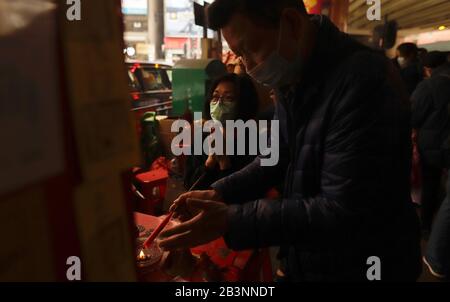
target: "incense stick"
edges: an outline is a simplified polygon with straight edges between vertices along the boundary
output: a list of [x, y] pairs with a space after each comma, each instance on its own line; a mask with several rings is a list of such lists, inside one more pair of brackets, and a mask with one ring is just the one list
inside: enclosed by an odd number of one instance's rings
[[[177, 207], [173, 208], [169, 213], [164, 219], [156, 228], [145, 241], [143, 244], [143, 248], [148, 248], [169, 222], [173, 215], [176, 210]], [[206, 171], [202, 173], [202, 174], [187, 192], [188, 192], [192, 191], [205, 176], [208, 172]]]

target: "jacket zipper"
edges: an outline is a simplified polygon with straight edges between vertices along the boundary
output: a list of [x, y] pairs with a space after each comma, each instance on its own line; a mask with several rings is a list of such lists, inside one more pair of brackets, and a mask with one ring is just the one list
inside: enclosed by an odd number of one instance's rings
[[289, 167], [286, 180], [288, 184], [286, 187], [285, 197], [288, 197], [292, 195], [293, 178], [293, 174], [295, 162], [296, 143], [293, 119], [291, 115], [292, 109], [288, 106], [289, 104], [284, 96], [282, 99], [283, 104], [286, 114], [287, 118], [288, 134], [290, 156]]

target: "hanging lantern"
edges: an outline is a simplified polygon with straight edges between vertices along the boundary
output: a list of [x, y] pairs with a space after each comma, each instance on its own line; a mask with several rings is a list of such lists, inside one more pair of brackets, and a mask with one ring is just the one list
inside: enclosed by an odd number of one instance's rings
[[322, 12], [322, 0], [304, 0], [304, 3], [309, 14], [321, 14]]

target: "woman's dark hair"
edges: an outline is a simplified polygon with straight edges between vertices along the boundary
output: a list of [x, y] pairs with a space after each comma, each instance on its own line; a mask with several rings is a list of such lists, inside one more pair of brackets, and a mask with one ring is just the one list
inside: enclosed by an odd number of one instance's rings
[[204, 108], [204, 115], [207, 119], [211, 119], [210, 110], [210, 100], [212, 99], [214, 92], [219, 84], [226, 82], [233, 84], [235, 88], [235, 101], [237, 104], [236, 111], [237, 109], [237, 118], [245, 121], [256, 118], [259, 103], [258, 99], [258, 95], [255, 87], [250, 77], [245, 74], [239, 75], [232, 73], [230, 73], [216, 79], [211, 86], [210, 90], [207, 97]]

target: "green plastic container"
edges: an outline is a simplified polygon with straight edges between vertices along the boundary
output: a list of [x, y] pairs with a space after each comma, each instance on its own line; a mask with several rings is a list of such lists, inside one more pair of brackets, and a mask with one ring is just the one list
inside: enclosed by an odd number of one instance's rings
[[203, 112], [204, 105], [210, 86], [215, 79], [227, 73], [226, 67], [221, 61], [213, 59], [207, 60], [181, 60], [176, 63], [173, 69], [173, 108], [172, 115], [179, 116], [185, 115], [189, 111], [193, 113], [196, 112]]

